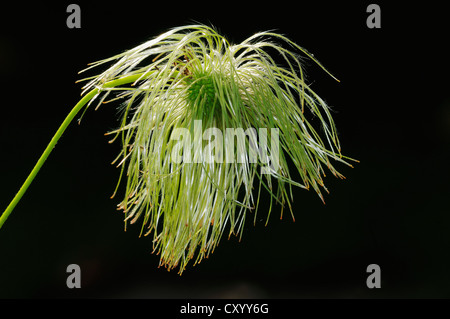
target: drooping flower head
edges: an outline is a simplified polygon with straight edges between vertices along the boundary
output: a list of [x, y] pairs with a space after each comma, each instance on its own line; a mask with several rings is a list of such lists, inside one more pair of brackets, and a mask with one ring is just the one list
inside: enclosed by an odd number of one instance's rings
[[[161, 264], [170, 270], [178, 266], [181, 273], [191, 259], [198, 263], [213, 251], [224, 232], [241, 236], [246, 215], [249, 211], [256, 215], [260, 194], [265, 191], [270, 198], [269, 215], [274, 202], [289, 209], [292, 215], [292, 186], [315, 190], [322, 199], [324, 167], [338, 177], [342, 177], [333, 166], [333, 160], [347, 164], [342, 155], [334, 123], [326, 103], [305, 83], [300, 54], [321, 65], [311, 54], [282, 35], [271, 32], [258, 33], [238, 44], [232, 45], [213, 28], [202, 25], [192, 25], [173, 29], [128, 51], [93, 64], [88, 69], [108, 63], [113, 64], [101, 74], [86, 79], [85, 93], [97, 88], [95, 99], [99, 104], [112, 95], [123, 100], [122, 109], [123, 115], [119, 129], [109, 133], [121, 141], [123, 146], [116, 163], [121, 167], [121, 179], [126, 179], [124, 198], [118, 207], [125, 212], [125, 223], [142, 222], [141, 234], [152, 236], [154, 251], [160, 254]], [[116, 80], [133, 78], [133, 85], [111, 87], [106, 84]], [[300, 180], [292, 180], [289, 170], [288, 157], [299, 174]], [[312, 116], [319, 120], [320, 127], [314, 128], [307, 118]]]

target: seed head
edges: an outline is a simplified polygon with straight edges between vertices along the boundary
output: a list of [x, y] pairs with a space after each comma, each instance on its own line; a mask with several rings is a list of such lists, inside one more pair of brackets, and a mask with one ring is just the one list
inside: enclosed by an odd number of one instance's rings
[[[326, 190], [323, 179], [325, 165], [335, 176], [342, 177], [332, 165], [332, 160], [347, 164], [346, 157], [341, 155], [340, 146], [334, 123], [326, 103], [305, 83], [299, 54], [310, 58], [323, 68], [321, 64], [308, 52], [282, 35], [271, 32], [258, 33], [238, 44], [232, 45], [213, 28], [202, 25], [193, 25], [173, 29], [121, 54], [95, 63], [90, 68], [112, 62], [110, 67], [99, 75], [89, 78], [84, 90], [100, 89], [96, 102], [101, 103], [112, 93], [124, 100], [120, 128], [110, 133], [121, 139], [123, 148], [116, 160], [121, 169], [120, 178], [126, 176], [124, 197], [118, 207], [125, 213], [125, 224], [142, 220], [141, 234], [152, 236], [153, 248], [161, 257], [160, 264], [170, 269], [178, 267], [181, 274], [191, 259], [198, 263], [214, 250], [224, 232], [241, 237], [247, 211], [256, 215], [262, 187], [270, 198], [270, 207], [264, 207], [269, 217], [273, 202], [290, 209], [292, 215], [292, 186], [308, 189], [312, 187], [323, 200], [321, 188]], [[104, 83], [136, 74], [139, 78], [132, 86], [106, 87]], [[290, 175], [287, 158], [291, 160], [300, 177], [300, 181], [294, 181]], [[308, 116], [318, 118], [320, 135], [308, 120]], [[263, 148], [265, 140], [270, 141], [271, 147]]]

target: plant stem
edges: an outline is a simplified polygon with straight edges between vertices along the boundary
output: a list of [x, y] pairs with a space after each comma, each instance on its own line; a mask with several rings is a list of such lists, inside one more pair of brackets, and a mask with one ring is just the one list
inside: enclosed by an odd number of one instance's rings
[[[30, 185], [45, 162], [66, 129], [80, 110], [94, 97], [100, 92], [100, 88], [93, 89], [76, 104], [67, 116], [53, 137], [31, 172], [23, 184], [18, 192], [0, 217], [0, 230], [3, 225]], [[135, 74], [107, 82], [101, 88], [109, 88], [137, 81], [143, 74]]]

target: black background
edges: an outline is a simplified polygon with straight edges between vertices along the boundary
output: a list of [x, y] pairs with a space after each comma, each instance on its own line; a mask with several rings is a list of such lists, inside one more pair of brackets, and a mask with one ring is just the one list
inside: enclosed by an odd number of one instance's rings
[[[446, 8], [427, 1], [427, 7], [409, 2], [392, 4], [380, 0], [382, 29], [369, 29], [366, 25], [368, 1], [338, 1], [181, 2], [157, 1], [135, 2], [77, 2], [81, 8], [81, 29], [67, 29], [66, 22], [68, 1], [55, 4], [32, 3], [2, 5], [0, 37], [1, 124], [0, 129], [0, 209], [4, 209], [20, 187], [63, 119], [80, 97], [79, 71], [89, 63], [122, 52], [172, 27], [197, 22], [213, 25], [234, 44], [259, 31], [273, 29], [284, 34], [315, 55], [341, 82], [336, 82], [311, 62], [306, 69], [313, 88], [332, 106], [344, 154], [361, 160], [353, 169], [338, 165], [346, 180], [327, 177], [326, 206], [312, 191], [294, 190], [295, 224], [288, 214], [279, 220], [280, 207], [274, 207], [268, 227], [264, 226], [267, 209], [262, 205], [255, 226], [250, 215], [242, 239], [224, 237], [212, 256], [195, 267], [189, 266], [183, 275], [157, 268], [159, 257], [151, 253], [151, 239], [138, 237], [139, 226], [123, 231], [122, 213], [115, 211], [120, 198], [110, 199], [120, 171], [109, 164], [119, 151], [120, 144], [108, 144], [104, 133], [117, 127], [118, 114], [114, 105], [108, 104], [96, 111], [89, 109], [80, 125], [71, 124], [28, 191], [0, 231], [0, 298], [69, 298], [73, 297], [138, 298], [450, 298], [450, 213], [448, 208], [449, 188], [450, 98], [449, 94]], [[66, 267], [73, 263], [81, 266], [82, 289], [66, 288]], [[382, 289], [368, 289], [366, 267], [373, 262], [381, 267]]]

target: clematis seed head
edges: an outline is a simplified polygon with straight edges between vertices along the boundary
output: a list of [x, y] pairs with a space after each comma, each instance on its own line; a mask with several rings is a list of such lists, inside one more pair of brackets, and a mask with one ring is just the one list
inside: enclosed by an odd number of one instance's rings
[[[108, 63], [112, 64], [103, 72], [88, 79], [83, 92], [97, 91], [94, 99], [100, 104], [111, 94], [123, 101], [122, 108], [123, 117], [118, 128], [110, 133], [122, 141], [122, 150], [116, 160], [121, 168], [119, 183], [122, 178], [126, 179], [123, 199], [118, 206], [124, 213], [125, 225], [142, 221], [141, 234], [152, 237], [153, 251], [160, 255], [160, 264], [170, 270], [178, 267], [181, 274], [192, 259], [197, 263], [210, 255], [218, 244], [223, 234], [242, 236], [247, 212], [256, 215], [262, 191], [266, 193], [270, 205], [263, 207], [269, 217], [274, 203], [290, 210], [292, 217], [293, 187], [312, 189], [323, 199], [325, 168], [338, 177], [344, 177], [333, 167], [333, 161], [348, 165], [350, 158], [343, 156], [333, 119], [326, 103], [305, 81], [303, 66], [298, 56], [304, 55], [325, 69], [312, 54], [282, 35], [272, 32], [260, 32], [237, 44], [232, 44], [213, 28], [202, 25], [191, 25], [172, 29], [136, 47], [110, 58], [94, 63], [89, 69]], [[299, 174], [298, 181], [290, 177], [292, 168]], [[312, 117], [318, 119], [316, 128], [307, 120]], [[117, 85], [132, 80], [134, 85]], [[294, 164], [291, 168], [288, 164], [288, 158]], [[278, 60], [272, 56], [274, 51]]]
[[[344, 178], [333, 165], [339, 163], [351, 166], [348, 162], [352, 159], [342, 154], [338, 135], [328, 105], [305, 81], [301, 55], [309, 58], [327, 72], [314, 56], [286, 37], [275, 32], [260, 32], [237, 44], [232, 44], [213, 28], [201, 24], [174, 28], [129, 50], [92, 64], [84, 71], [107, 64], [108, 68], [99, 74], [86, 78], [87, 83], [83, 88], [82, 97], [66, 117], [19, 191], [0, 217], [0, 229], [21, 198], [66, 129], [79, 112], [95, 102], [98, 106], [110, 101], [122, 100], [120, 108], [122, 116], [117, 128], [106, 134], [114, 136], [110, 142], [120, 140], [122, 145], [120, 153], [114, 161], [121, 170], [113, 198], [123, 184], [123, 197], [117, 208], [123, 212], [125, 225], [141, 222], [140, 234], [151, 238], [153, 252], [160, 256], [160, 265], [170, 270], [176, 268], [182, 273], [190, 261], [197, 263], [208, 257], [218, 245], [223, 234], [238, 236], [241, 240], [247, 214], [251, 213], [256, 218], [261, 196], [267, 197], [269, 203], [263, 207], [268, 221], [274, 205], [279, 205], [282, 217], [284, 208], [288, 208], [293, 219], [293, 187], [313, 190], [323, 200], [325, 169], [337, 177]], [[299, 176], [295, 179], [291, 177], [292, 170]], [[311, 117], [315, 119], [315, 126], [310, 121]]]

